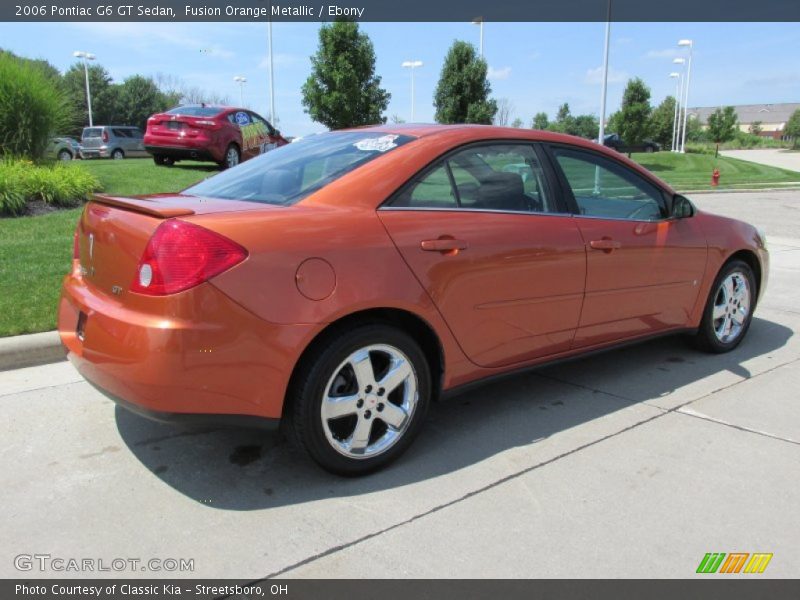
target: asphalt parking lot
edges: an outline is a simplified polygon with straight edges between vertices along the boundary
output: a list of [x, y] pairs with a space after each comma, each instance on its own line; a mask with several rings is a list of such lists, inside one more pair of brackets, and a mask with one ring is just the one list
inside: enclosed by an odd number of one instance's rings
[[[278, 437], [247, 430], [186, 430], [149, 422], [122, 411], [86, 384], [67, 362], [0, 373], [0, 401], [2, 405], [2, 504], [0, 577], [112, 576], [287, 577], [690, 577], [707, 552], [766, 552], [775, 555], [763, 575], [708, 575], [704, 577], [800, 577], [800, 369], [800, 304], [800, 191], [695, 195], [699, 207], [743, 218], [765, 227], [772, 255], [771, 282], [745, 342], [732, 354], [713, 356], [695, 351], [679, 338], [669, 338], [547, 368], [488, 385], [434, 406], [425, 429], [410, 451], [389, 470], [358, 480], [339, 479], [318, 469]], [[127, 571], [96, 573], [16, 571], [14, 556], [39, 553], [64, 558], [194, 559], [193, 573]]]

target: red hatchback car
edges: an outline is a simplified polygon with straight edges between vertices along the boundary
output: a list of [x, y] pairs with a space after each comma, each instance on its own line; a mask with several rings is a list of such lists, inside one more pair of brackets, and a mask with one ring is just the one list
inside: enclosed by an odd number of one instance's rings
[[268, 121], [253, 111], [241, 108], [216, 106], [202, 104], [176, 107], [166, 112], [153, 115], [148, 119], [144, 142], [145, 149], [152, 155], [157, 165], [170, 165], [179, 160], [186, 159], [215, 162], [224, 168], [230, 168], [248, 159], [288, 143]]
[[769, 262], [764, 236], [747, 223], [703, 212], [652, 174], [616, 152], [586, 140], [540, 131], [494, 127], [409, 125], [366, 128], [310, 136], [196, 184], [181, 193], [132, 198], [97, 196], [85, 208], [76, 229], [73, 271], [64, 280], [58, 323], [61, 338], [80, 374], [126, 408], [162, 420], [253, 418], [264, 425], [282, 423], [313, 459], [330, 471], [353, 475], [375, 470], [401, 455], [419, 431], [431, 400], [472, 383], [559, 359], [668, 333], [688, 333], [702, 348], [714, 352], [730, 352], [743, 340], [767, 283]]

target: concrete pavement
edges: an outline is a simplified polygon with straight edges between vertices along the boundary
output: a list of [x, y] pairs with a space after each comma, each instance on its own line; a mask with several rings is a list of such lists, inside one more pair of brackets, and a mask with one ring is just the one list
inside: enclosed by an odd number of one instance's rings
[[[800, 577], [800, 490], [795, 482], [800, 456], [800, 406], [797, 401], [800, 317], [796, 296], [800, 280], [800, 192], [696, 195], [698, 206], [763, 223], [773, 255], [770, 286], [747, 338], [733, 354], [707, 355], [689, 348], [681, 338], [665, 339], [556, 366], [488, 385], [434, 406], [423, 432], [407, 455], [387, 471], [353, 481], [324, 474], [280, 439], [255, 431], [223, 429], [188, 430], [152, 423], [122, 411], [82, 381], [67, 362], [0, 373], [0, 401], [4, 407], [1, 486], [5, 511], [1, 526], [0, 577], [21, 576], [12, 563], [17, 554], [47, 553], [62, 558], [194, 558], [194, 572], [170, 573], [133, 570], [99, 575], [261, 578], [270, 575], [290, 577], [691, 577], [706, 552], [770, 552], [775, 555], [762, 577]], [[32, 571], [24, 576], [80, 576], [76, 573]]]
[[731, 150], [719, 152], [724, 156], [749, 161], [770, 166], [782, 168], [800, 172], [800, 152], [788, 152], [782, 149], [753, 149], [751, 150]]

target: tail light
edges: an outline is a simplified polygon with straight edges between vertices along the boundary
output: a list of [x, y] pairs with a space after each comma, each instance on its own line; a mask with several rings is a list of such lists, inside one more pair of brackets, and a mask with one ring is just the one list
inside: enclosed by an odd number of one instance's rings
[[138, 265], [137, 272], [130, 290], [142, 294], [158, 296], [172, 294], [194, 287], [229, 269], [243, 261], [249, 255], [243, 247], [227, 238], [205, 228], [182, 221], [172, 219], [164, 222], [158, 227], [148, 243]]
[[103, 129], [102, 134], [102, 141], [107, 143], [109, 140], [109, 138], [107, 130]]
[[217, 121], [213, 120], [195, 120], [193, 124], [197, 127], [203, 129], [210, 129], [215, 130], [221, 128], [221, 123]]

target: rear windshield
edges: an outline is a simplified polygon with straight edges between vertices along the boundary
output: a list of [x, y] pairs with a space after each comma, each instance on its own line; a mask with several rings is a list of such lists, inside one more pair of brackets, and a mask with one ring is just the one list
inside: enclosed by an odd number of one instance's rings
[[83, 131], [82, 136], [85, 140], [85, 138], [101, 137], [102, 133], [102, 128], [85, 128]]
[[229, 170], [223, 172], [185, 190], [184, 194], [223, 199], [242, 200], [281, 205], [291, 205], [365, 163], [414, 139], [408, 136], [363, 131], [359, 132], [334, 132], [315, 135], [270, 151]]
[[222, 112], [222, 108], [218, 107], [190, 106], [183, 106], [174, 108], [166, 112], [166, 114], [170, 114], [200, 117], [210, 117], [215, 116]]

